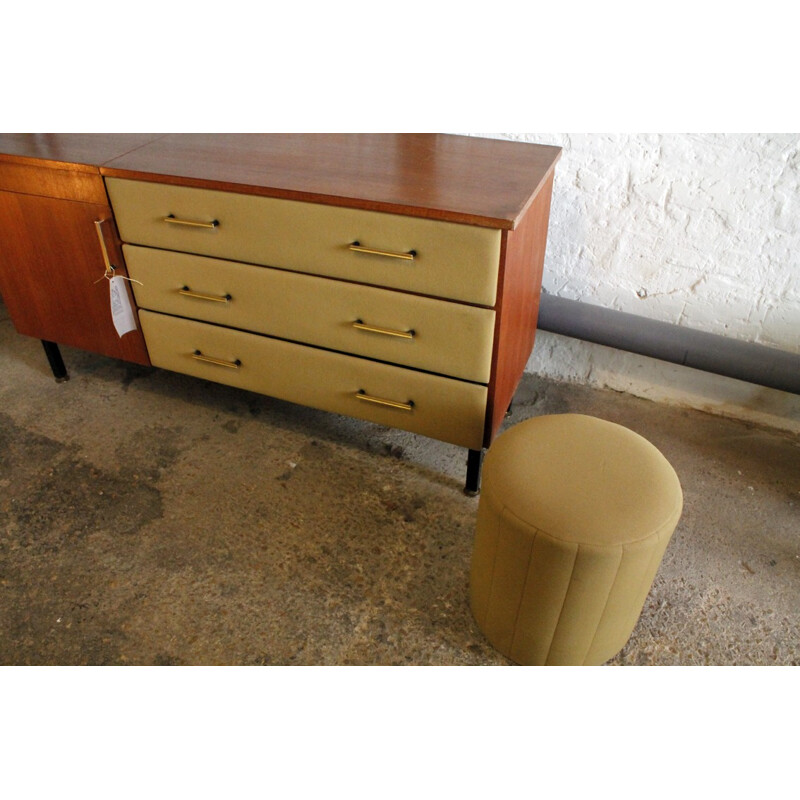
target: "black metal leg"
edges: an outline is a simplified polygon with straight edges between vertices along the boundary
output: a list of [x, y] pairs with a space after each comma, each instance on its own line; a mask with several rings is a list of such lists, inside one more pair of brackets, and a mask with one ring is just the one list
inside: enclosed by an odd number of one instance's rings
[[479, 450], [473, 450], [468, 450], [466, 484], [465, 482], [464, 493], [469, 496], [475, 496], [480, 493], [482, 465], [485, 451], [483, 449]]
[[513, 409], [513, 397], [511, 401], [509, 404], [506, 412], [505, 415], [507, 417], [511, 416]]
[[47, 357], [56, 382], [63, 382], [69, 380], [69, 376], [66, 369], [64, 362], [57, 344], [49, 341], [41, 340], [45, 353]]

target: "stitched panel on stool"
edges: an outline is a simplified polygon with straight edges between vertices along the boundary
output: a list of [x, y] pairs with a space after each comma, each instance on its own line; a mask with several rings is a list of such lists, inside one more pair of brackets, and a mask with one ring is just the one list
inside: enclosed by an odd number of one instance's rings
[[622, 549], [618, 547], [609, 547], [580, 544], [573, 573], [564, 606], [546, 663], [554, 665], [582, 665], [593, 640], [613, 586], [622, 557]]
[[[576, 544], [560, 542], [540, 533], [535, 539], [526, 582], [516, 623], [510, 658], [518, 663], [529, 665], [545, 665], [571, 580], [575, 560], [578, 548]], [[534, 535], [533, 529], [529, 528], [530, 536]], [[517, 525], [522, 525], [521, 521], [516, 521]]]
[[500, 533], [500, 510], [495, 508], [488, 495], [484, 493], [479, 503], [471, 564], [470, 581], [470, 604], [473, 615], [480, 628], [484, 627], [489, 606], [497, 544]]
[[669, 536], [663, 534], [659, 537], [652, 537], [624, 546], [622, 561], [592, 644], [586, 656], [586, 664], [601, 664], [613, 657], [624, 647], [637, 622], [659, 564]]
[[499, 651], [508, 656], [511, 648], [517, 616], [526, 582], [533, 543], [533, 536], [526, 525], [523, 529], [517, 520], [503, 513], [499, 520], [502, 527], [502, 535], [498, 537], [497, 548], [492, 573], [492, 582], [484, 630], [489, 640]]

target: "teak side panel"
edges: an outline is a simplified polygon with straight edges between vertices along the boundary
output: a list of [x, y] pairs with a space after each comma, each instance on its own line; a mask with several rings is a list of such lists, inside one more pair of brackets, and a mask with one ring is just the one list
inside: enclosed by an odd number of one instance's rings
[[504, 256], [501, 270], [490, 395], [487, 412], [485, 447], [489, 446], [496, 435], [513, 397], [533, 349], [537, 324], [553, 182], [552, 172], [515, 232], [504, 232]]
[[137, 329], [120, 338], [113, 326], [110, 310], [108, 283], [102, 279], [105, 269], [94, 220], [111, 220], [105, 224], [105, 239], [110, 259], [120, 275], [126, 275], [110, 208], [106, 205], [86, 203], [0, 191], [0, 293], [18, 333], [145, 365], [150, 365], [141, 331]]

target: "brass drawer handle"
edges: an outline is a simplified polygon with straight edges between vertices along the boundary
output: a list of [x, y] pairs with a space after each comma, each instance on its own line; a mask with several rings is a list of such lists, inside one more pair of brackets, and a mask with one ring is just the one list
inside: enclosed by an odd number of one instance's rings
[[110, 263], [110, 261], [102, 230], [102, 225], [108, 220], [96, 220], [94, 221], [105, 268], [104, 277], [108, 278], [113, 277], [116, 268]]
[[215, 365], [234, 369], [238, 369], [241, 365], [241, 361], [238, 359], [232, 362], [203, 355], [200, 350], [195, 350], [192, 354], [192, 358], [199, 361]]
[[349, 245], [349, 250], [356, 252], [383, 256], [400, 259], [413, 261], [417, 254], [416, 250], [412, 250], [405, 253], [400, 252], [388, 251], [366, 247], [361, 245], [357, 240]]
[[163, 218], [163, 222], [193, 227], [208, 228], [213, 229], [217, 228], [220, 224], [218, 220], [213, 220], [210, 222], [205, 222], [189, 220], [177, 218], [171, 214]]
[[188, 286], [184, 286], [177, 291], [181, 295], [192, 298], [214, 302], [227, 303], [232, 300], [232, 296], [230, 294], [220, 295], [211, 295], [192, 291]]
[[355, 395], [357, 399], [363, 401], [398, 409], [408, 411], [412, 411], [415, 405], [413, 401], [405, 403], [393, 400], [378, 397], [367, 394], [363, 390], [359, 390]]
[[414, 329], [406, 331], [384, 328], [365, 324], [361, 319], [359, 319], [352, 323], [352, 327], [357, 330], [381, 334], [389, 336], [413, 340], [416, 335]]

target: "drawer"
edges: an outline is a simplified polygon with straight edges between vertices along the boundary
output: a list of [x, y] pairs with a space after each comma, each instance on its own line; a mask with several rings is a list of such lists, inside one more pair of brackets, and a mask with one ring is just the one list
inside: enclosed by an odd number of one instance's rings
[[29, 164], [0, 161], [0, 190], [52, 198], [69, 200], [107, 206], [108, 200], [102, 178], [96, 171], [89, 168], [77, 169], [60, 169], [45, 167], [38, 163]]
[[495, 311], [488, 309], [292, 272], [163, 250], [127, 245], [123, 246], [129, 275], [142, 284], [133, 284], [136, 301], [141, 308], [182, 316], [342, 351], [477, 382], [489, 383]]
[[[472, 449], [482, 447], [487, 390], [485, 386], [465, 382], [222, 327], [147, 311], [140, 311], [140, 321], [153, 365], [327, 411], [367, 420], [390, 427], [403, 429]], [[199, 360], [198, 356], [215, 361]]]
[[[379, 212], [156, 183], [105, 178], [121, 237], [125, 242], [276, 267], [494, 307], [499, 266], [501, 234], [499, 230]], [[350, 249], [354, 245], [383, 252], [378, 254]], [[200, 223], [209, 227], [186, 224], [177, 221]]]

